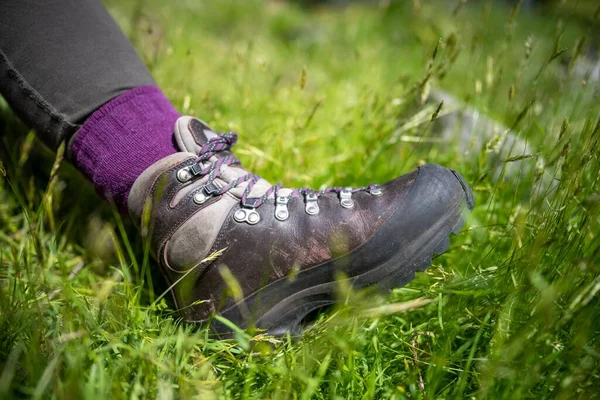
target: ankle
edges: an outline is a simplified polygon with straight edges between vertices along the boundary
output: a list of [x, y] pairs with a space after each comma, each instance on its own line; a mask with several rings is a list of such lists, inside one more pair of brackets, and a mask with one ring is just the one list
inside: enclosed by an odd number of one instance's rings
[[173, 136], [173, 127], [179, 115], [169, 101], [156, 86], [142, 86], [128, 91], [110, 101], [93, 113], [82, 126], [72, 141], [71, 158], [76, 166], [94, 185], [98, 193], [105, 198], [112, 199], [121, 210], [126, 210], [127, 197], [134, 182], [145, 169], [157, 161], [178, 151]]

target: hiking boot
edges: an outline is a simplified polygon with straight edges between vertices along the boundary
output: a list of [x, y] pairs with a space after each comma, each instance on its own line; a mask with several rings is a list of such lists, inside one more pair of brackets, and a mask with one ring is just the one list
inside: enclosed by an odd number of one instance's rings
[[[175, 138], [181, 151], [154, 163], [135, 181], [128, 200], [130, 214], [151, 242], [151, 248], [172, 291], [176, 307], [187, 322], [204, 322], [215, 312], [243, 328], [254, 326], [275, 334], [299, 331], [302, 319], [316, 309], [334, 302], [335, 277], [342, 273], [355, 288], [373, 285], [391, 288], [403, 285], [414, 278], [415, 271], [425, 269], [431, 262], [431, 257], [444, 251], [449, 243], [449, 234], [458, 232], [463, 224], [461, 214], [465, 208], [472, 209], [474, 199], [470, 188], [457, 172], [432, 164], [426, 165], [386, 183], [359, 188], [339, 187], [317, 191], [305, 188], [291, 189], [273, 185], [242, 168], [238, 160], [228, 151], [238, 138], [234, 132], [218, 134], [197, 118], [181, 117], [175, 124]], [[216, 324], [218, 331], [225, 325]]]

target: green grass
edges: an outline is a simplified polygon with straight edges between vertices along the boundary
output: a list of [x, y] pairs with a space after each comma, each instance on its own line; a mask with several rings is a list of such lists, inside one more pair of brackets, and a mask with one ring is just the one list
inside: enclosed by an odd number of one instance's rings
[[[52, 168], [54, 156], [2, 105], [2, 175], [0, 185], [0, 398], [33, 396], [39, 398], [323, 398], [596, 398], [600, 396], [600, 160], [600, 86], [559, 66], [577, 57], [581, 38], [593, 38], [600, 26], [593, 2], [580, 1], [578, 6], [593, 10], [581, 18], [574, 1], [542, 16], [524, 8], [512, 9], [500, 2], [411, 2], [331, 8], [303, 9], [286, 3], [249, 1], [200, 1], [109, 3], [110, 9], [146, 61], [160, 85], [182, 113], [199, 116], [219, 130], [238, 130], [241, 140], [235, 151], [244, 165], [272, 181], [298, 186], [359, 185], [387, 180], [428, 161], [456, 168], [473, 186], [478, 201], [464, 231], [452, 240], [450, 248], [411, 283], [382, 299], [340, 288], [341, 306], [320, 319], [300, 340], [280, 339], [240, 332], [231, 340], [214, 340], [205, 328], [183, 325], [164, 300], [156, 301], [162, 289], [150, 283], [154, 267], [132, 229], [96, 197], [80, 175], [58, 157], [59, 173]], [[491, 157], [499, 136], [487, 135], [483, 145], [461, 150], [458, 142], [438, 143], [433, 118], [437, 105], [420, 101], [434, 87], [441, 87], [511, 128], [534, 149], [533, 153], [502, 160]]]

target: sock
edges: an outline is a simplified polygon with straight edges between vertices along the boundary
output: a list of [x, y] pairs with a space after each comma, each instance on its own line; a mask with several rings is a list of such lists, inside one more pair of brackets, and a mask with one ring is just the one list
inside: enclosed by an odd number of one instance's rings
[[72, 142], [71, 157], [75, 165], [93, 184], [100, 195], [113, 200], [121, 211], [127, 210], [127, 199], [133, 183], [142, 172], [153, 163], [169, 155], [179, 151], [175, 142], [173, 132], [175, 122], [180, 115], [160, 90], [154, 86], [142, 86], [130, 90], [113, 99], [94, 112], [80, 128]]

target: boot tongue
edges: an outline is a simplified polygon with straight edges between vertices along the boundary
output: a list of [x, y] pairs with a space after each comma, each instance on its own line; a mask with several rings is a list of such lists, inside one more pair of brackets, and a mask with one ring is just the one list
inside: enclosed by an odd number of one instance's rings
[[[176, 122], [174, 132], [176, 141], [179, 148], [182, 152], [189, 152], [197, 156], [204, 144], [217, 135], [209, 126], [199, 119], [186, 116], [182, 116]], [[229, 183], [237, 178], [248, 174], [248, 171], [239, 166], [231, 166], [223, 165], [220, 173], [217, 178], [225, 183]], [[264, 179], [260, 179], [253, 188], [249, 197], [259, 197], [272, 185]], [[244, 183], [232, 189], [228, 192], [240, 198], [248, 183]], [[231, 153], [228, 151], [223, 151], [211, 157], [209, 161], [214, 163], [220, 158]]]
[[193, 153], [197, 155], [204, 144], [217, 135], [209, 126], [202, 121], [195, 118], [185, 116], [178, 119], [175, 125], [175, 138], [180, 151]]

